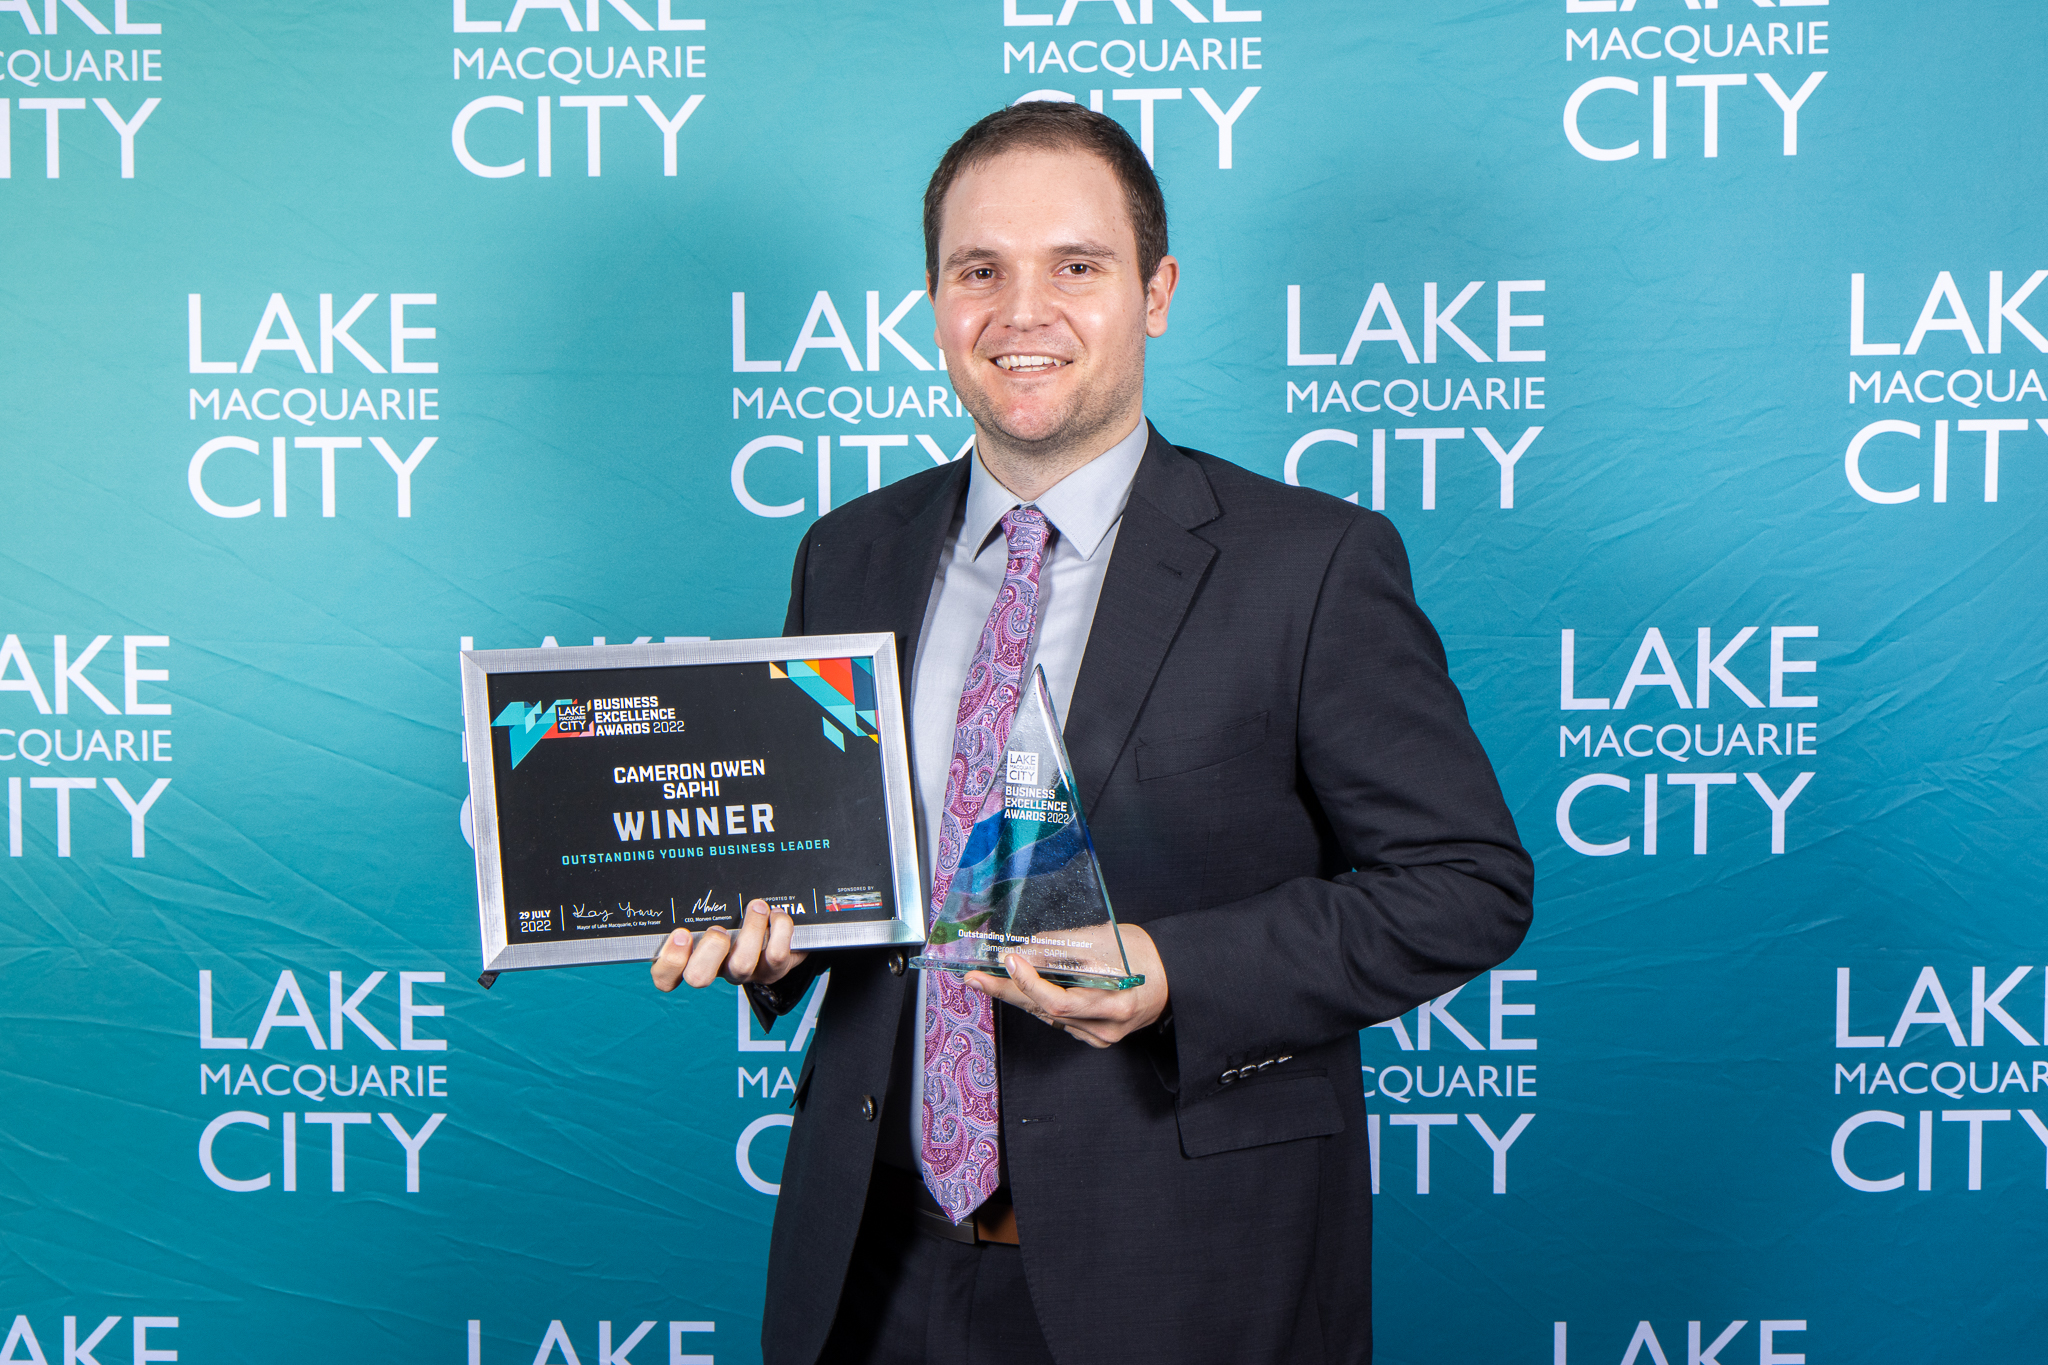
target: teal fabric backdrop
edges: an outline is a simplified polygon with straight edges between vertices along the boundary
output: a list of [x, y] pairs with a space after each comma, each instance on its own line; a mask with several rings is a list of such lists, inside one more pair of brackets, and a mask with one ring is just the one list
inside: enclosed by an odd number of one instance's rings
[[936, 364], [916, 207], [946, 142], [980, 113], [1027, 96], [1094, 101], [1144, 138], [1168, 192], [1183, 281], [1169, 334], [1153, 346], [1148, 413], [1168, 437], [1389, 514], [1540, 871], [1536, 929], [1505, 968], [1363, 1040], [1381, 1187], [1376, 1277], [1380, 1358], [1392, 1362], [1956, 1362], [2030, 1357], [2048, 1323], [2038, 1232], [2048, 1181], [2048, 947], [2040, 930], [2048, 449], [2041, 7], [2012, 0], [1370, 0], [1070, 0], [736, 5], [724, 0], [453, 0], [451, 4], [1, 2], [0, 747], [10, 846], [0, 865], [0, 1362], [596, 1362], [754, 1361], [766, 1233], [807, 1027], [752, 1034], [728, 988], [664, 999], [635, 966], [514, 975], [480, 990], [456, 650], [776, 632], [794, 543], [822, 509], [959, 454], [971, 431]]

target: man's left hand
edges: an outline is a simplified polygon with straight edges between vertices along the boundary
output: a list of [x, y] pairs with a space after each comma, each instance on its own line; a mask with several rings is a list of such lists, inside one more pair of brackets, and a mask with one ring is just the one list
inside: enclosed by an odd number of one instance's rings
[[1094, 1047], [1105, 1048], [1157, 1022], [1164, 1015], [1168, 1000], [1168, 983], [1164, 965], [1149, 934], [1137, 925], [1118, 925], [1131, 973], [1145, 977], [1141, 985], [1122, 991], [1061, 987], [1043, 979], [1021, 955], [1009, 954], [1004, 963], [1011, 974], [1007, 979], [981, 972], [969, 973], [967, 982], [997, 1000], [1008, 1003]]

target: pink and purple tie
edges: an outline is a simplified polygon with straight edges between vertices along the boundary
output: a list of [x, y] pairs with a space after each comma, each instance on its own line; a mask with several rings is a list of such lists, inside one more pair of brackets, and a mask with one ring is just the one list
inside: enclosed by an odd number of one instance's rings
[[[970, 832], [978, 822], [1001, 815], [1005, 790], [1000, 777], [1007, 740], [1023, 688], [1038, 603], [1039, 578], [1051, 528], [1037, 508], [1021, 507], [1001, 518], [1008, 548], [1006, 574], [986, 622], [961, 695], [939, 839], [928, 923], [935, 920], [943, 907]], [[925, 997], [923, 1049], [922, 1167], [925, 1183], [942, 1209], [957, 1223], [987, 1199], [999, 1183], [999, 1104], [992, 999], [966, 986], [960, 974], [936, 969], [923, 973]]]

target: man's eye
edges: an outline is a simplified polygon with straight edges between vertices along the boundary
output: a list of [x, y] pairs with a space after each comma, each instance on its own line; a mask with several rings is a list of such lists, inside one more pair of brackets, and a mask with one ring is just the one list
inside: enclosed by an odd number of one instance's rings
[[1069, 273], [1077, 276], [1091, 273], [1092, 267], [1084, 262], [1075, 262], [1063, 267]]

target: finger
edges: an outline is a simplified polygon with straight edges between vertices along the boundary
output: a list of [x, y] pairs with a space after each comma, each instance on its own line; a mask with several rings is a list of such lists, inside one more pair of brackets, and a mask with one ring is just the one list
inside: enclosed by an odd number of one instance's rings
[[757, 979], [769, 983], [778, 980], [807, 956], [793, 949], [792, 943], [795, 926], [793, 916], [783, 911], [775, 911], [770, 913], [767, 943], [764, 952], [762, 969], [757, 970]]
[[684, 971], [684, 979], [694, 988], [703, 988], [717, 977], [731, 947], [731, 933], [720, 926], [711, 926], [699, 934]]
[[757, 899], [748, 904], [732, 943], [730, 953], [725, 964], [725, 973], [729, 979], [739, 982], [751, 980], [759, 963], [767, 935], [768, 909], [765, 901]]
[[[1116, 991], [1083, 986], [1066, 988], [1047, 981], [1020, 958], [1018, 962], [1025, 969], [1017, 978], [1048, 1013], [1067, 1021], [1087, 1023], [1102, 1031], [1107, 1026], [1107, 1042], [1117, 1041], [1129, 1031], [1128, 1026], [1136, 1014], [1137, 1006], [1133, 991]], [[1057, 1008], [1050, 1008], [1042, 1002], [1057, 1001]]]
[[1036, 1007], [1028, 996], [1024, 995], [1014, 981], [983, 972], [971, 972], [965, 978], [966, 983], [995, 999], [1032, 1012]]
[[648, 964], [648, 971], [654, 976], [654, 988], [659, 991], [672, 991], [683, 978], [683, 967], [690, 959], [690, 930], [678, 929], [662, 943], [660, 952], [654, 954], [654, 961]]
[[1027, 1007], [1056, 1019], [1075, 1013], [1082, 1003], [1076, 994], [1047, 981], [1020, 955], [1013, 954], [1006, 959], [1011, 981], [1030, 1003]]

